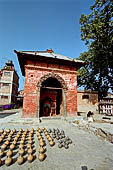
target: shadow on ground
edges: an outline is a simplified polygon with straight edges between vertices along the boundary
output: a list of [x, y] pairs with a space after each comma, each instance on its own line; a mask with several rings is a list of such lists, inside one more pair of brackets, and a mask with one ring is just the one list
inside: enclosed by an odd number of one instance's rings
[[12, 112], [10, 113], [0, 113], [0, 118], [4, 118], [11, 115], [18, 113], [16, 112]]

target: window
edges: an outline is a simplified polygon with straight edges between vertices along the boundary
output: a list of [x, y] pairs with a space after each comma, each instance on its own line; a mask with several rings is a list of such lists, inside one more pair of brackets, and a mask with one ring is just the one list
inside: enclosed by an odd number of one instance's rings
[[82, 95], [82, 99], [89, 99], [89, 95]]
[[10, 76], [12, 74], [9, 72], [4, 72], [4, 76]]
[[9, 83], [3, 83], [3, 86], [9, 86]]
[[3, 96], [2, 94], [1, 99], [8, 99], [8, 96]]

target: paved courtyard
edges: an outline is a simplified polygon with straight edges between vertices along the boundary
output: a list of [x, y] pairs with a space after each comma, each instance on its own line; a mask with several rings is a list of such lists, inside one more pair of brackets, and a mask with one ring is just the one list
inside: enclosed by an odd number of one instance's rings
[[[45, 139], [46, 143], [45, 150], [46, 148], [46, 153], [45, 151], [46, 156], [45, 160], [41, 163], [38, 159], [38, 155], [39, 145], [36, 133], [36, 131], [33, 137], [34, 141], [33, 147], [34, 151], [34, 160], [32, 163], [28, 163], [27, 159], [27, 151], [24, 156], [25, 160], [25, 161], [22, 165], [18, 165], [17, 163], [18, 153], [18, 146], [17, 144], [17, 149], [14, 150], [13, 161], [12, 166], [11, 164], [8, 168], [4, 163], [6, 157], [5, 155], [2, 159], [3, 163], [1, 167], [0, 166], [0, 170], [14, 170], [12, 169], [19, 170], [21, 169], [26, 170], [51, 170], [49, 169], [56, 170], [112, 170], [113, 168], [113, 144], [107, 141], [100, 138], [93, 134], [78, 128], [77, 126], [74, 126], [66, 121], [58, 119], [44, 120], [40, 123], [35, 122], [30, 119], [26, 121], [21, 119], [21, 113], [18, 109], [11, 114], [8, 114], [8, 112], [6, 116], [1, 115], [3, 113], [0, 113], [0, 125], [0, 129], [4, 128], [4, 130], [7, 130], [8, 128], [12, 129], [16, 128], [16, 130], [18, 130], [22, 127], [24, 131], [27, 127], [30, 131], [33, 127], [35, 130], [39, 127], [42, 128], [44, 127], [48, 129], [50, 128], [53, 129], [53, 128], [57, 129], [64, 130], [66, 136], [68, 136], [72, 140], [72, 144], [70, 144], [68, 149], [62, 148], [58, 148], [58, 140], [55, 139], [55, 145], [52, 147], [50, 147], [48, 142], [44, 135], [44, 133], [42, 133], [42, 135]], [[25, 150], [27, 150], [26, 145], [25, 146]]]

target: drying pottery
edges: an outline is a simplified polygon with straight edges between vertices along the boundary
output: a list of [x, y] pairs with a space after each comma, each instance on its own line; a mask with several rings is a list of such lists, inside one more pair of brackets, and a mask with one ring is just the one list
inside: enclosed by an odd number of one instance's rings
[[45, 141], [44, 143], [43, 141], [39, 143], [41, 147], [42, 145], [42, 148], [45, 144]]
[[1, 128], [0, 133], [3, 133], [4, 131], [4, 129], [2, 129]]
[[3, 144], [1, 147], [2, 150], [5, 150], [7, 146], [6, 144]]
[[22, 155], [23, 156], [25, 151], [24, 150], [22, 147], [20, 150], [19, 148], [19, 155]]
[[25, 142], [25, 141], [21, 139], [20, 144], [24, 144]]
[[54, 146], [54, 142], [52, 140], [49, 142], [50, 146]]
[[6, 145], [10, 145], [8, 144], [10, 143], [8, 139], [5, 143]]
[[48, 139], [49, 143], [52, 139], [50, 136]]
[[58, 146], [60, 148], [64, 147], [63, 146], [62, 143], [59, 143]]
[[19, 147], [19, 149], [24, 149], [24, 144], [20, 144]]
[[9, 129], [8, 128], [7, 133], [10, 133], [11, 130]]
[[2, 149], [0, 149], [0, 158], [3, 157], [4, 153], [4, 150]]
[[27, 145], [28, 150], [31, 146], [31, 144], [29, 142]]
[[43, 161], [45, 157], [44, 153], [39, 153], [38, 158], [40, 161]]
[[31, 154], [29, 154], [27, 158], [27, 159], [30, 164], [33, 160], [33, 155]]
[[28, 143], [31, 144], [34, 142], [31, 140], [29, 140]]
[[1, 136], [3, 140], [5, 136], [5, 135], [3, 133]]
[[30, 147], [28, 150], [28, 154], [32, 154], [33, 153], [33, 149]]
[[17, 143], [17, 141], [15, 140], [12, 142], [15, 146]]
[[39, 153], [44, 153], [45, 149], [42, 147], [39, 148]]
[[11, 157], [13, 153], [13, 152], [10, 148], [6, 154], [8, 157]]
[[4, 138], [0, 137], [0, 143], [4, 140], [2, 139]]
[[70, 147], [66, 144], [64, 145], [65, 149], [68, 149]]
[[10, 148], [12, 151], [15, 147], [15, 144], [12, 143], [10, 146]]
[[7, 157], [5, 161], [5, 165], [7, 166], [11, 165], [12, 161], [12, 158], [11, 157]]
[[20, 154], [17, 160], [17, 162], [20, 166], [24, 161], [24, 157], [21, 155]]
[[16, 131], [15, 127], [13, 130], [14, 134]]

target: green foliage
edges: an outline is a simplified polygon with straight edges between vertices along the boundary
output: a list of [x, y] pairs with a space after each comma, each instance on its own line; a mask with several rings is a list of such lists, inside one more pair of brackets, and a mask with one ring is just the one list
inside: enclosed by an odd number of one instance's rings
[[96, 0], [94, 4], [90, 7], [91, 11], [92, 12], [88, 15], [82, 14], [80, 18], [81, 30], [81, 39], [86, 42], [86, 44], [88, 47], [88, 52], [85, 52], [80, 55], [79, 59], [81, 59], [87, 62], [89, 63], [84, 67], [86, 68], [81, 68], [78, 72], [78, 86], [83, 86], [87, 89], [96, 90], [99, 92], [99, 96], [100, 98], [106, 95], [108, 90], [111, 88], [113, 91], [113, 1], [111, 0]]

